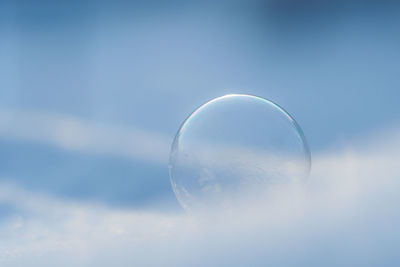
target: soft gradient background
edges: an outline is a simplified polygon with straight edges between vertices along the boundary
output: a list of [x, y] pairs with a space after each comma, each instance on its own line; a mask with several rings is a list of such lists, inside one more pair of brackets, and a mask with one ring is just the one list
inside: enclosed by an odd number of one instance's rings
[[[356, 266], [398, 266], [400, 262], [396, 254], [400, 237], [395, 225], [399, 222], [398, 197], [400, 121], [400, 5], [397, 1], [379, 0], [320, 1], [316, 0], [222, 1], [54, 1], [2, 0], [0, 4], [0, 218], [0, 266], [48, 266], [248, 265]], [[262, 222], [276, 221], [269, 230], [267, 224], [245, 221], [242, 226], [212, 228], [213, 223], [196, 223], [182, 213], [169, 184], [167, 163], [170, 144], [182, 121], [198, 106], [211, 99], [229, 93], [256, 94], [278, 103], [294, 116], [304, 130], [312, 151], [314, 168], [311, 177], [311, 196], [300, 207], [284, 206], [288, 216], [276, 215], [275, 208], [266, 208]]]

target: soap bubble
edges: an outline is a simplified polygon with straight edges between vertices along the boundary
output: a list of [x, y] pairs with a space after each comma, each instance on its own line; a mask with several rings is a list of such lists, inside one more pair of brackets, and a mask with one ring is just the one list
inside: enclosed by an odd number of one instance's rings
[[256, 96], [235, 94], [220, 97], [207, 102], [196, 110], [184, 121], [175, 138], [172, 145], [169, 164], [171, 183], [176, 196], [182, 206], [189, 211], [202, 211], [217, 208], [229, 208], [238, 205], [250, 196], [254, 199], [260, 199], [277, 185], [291, 185], [301, 183], [309, 174], [311, 163], [310, 152], [301, 128], [293, 118], [282, 108], [270, 101]]

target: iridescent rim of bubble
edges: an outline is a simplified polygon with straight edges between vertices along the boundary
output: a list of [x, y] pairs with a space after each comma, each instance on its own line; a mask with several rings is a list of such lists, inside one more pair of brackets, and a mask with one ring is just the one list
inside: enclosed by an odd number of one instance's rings
[[[169, 165], [168, 163], [170, 180], [175, 195], [178, 196], [178, 192], [176, 192], [176, 188], [172, 172], [172, 152], [174, 148], [178, 145], [179, 139], [182, 133], [185, 129], [196, 116], [197, 115], [208, 106], [213, 103], [217, 102], [224, 99], [231, 98], [242, 97], [249, 98], [261, 101], [278, 109], [291, 123], [295, 128], [301, 138], [305, 153], [307, 158], [308, 166], [308, 174], [311, 170], [312, 163], [311, 158], [311, 153], [309, 147], [302, 129], [295, 119], [283, 108], [277, 104], [267, 99], [258, 96], [246, 94], [228, 94], [223, 96], [215, 98], [205, 103], [193, 111], [184, 121], [181, 125], [173, 140], [170, 150], [169, 159]], [[178, 197], [177, 199], [183, 207], [185, 206]]]

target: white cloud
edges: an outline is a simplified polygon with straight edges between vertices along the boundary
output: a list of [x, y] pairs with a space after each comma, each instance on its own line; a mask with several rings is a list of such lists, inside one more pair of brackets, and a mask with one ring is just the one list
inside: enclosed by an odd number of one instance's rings
[[398, 164], [400, 157], [400, 140], [398, 130], [358, 142], [356, 147], [348, 147], [314, 156], [312, 173], [307, 185], [294, 192], [280, 191], [260, 201], [260, 205], [250, 206], [246, 204], [234, 211], [220, 211], [197, 217], [179, 213], [126, 210], [120, 210], [93, 204], [69, 201], [32, 193], [11, 185], [0, 185], [0, 204], [9, 205], [16, 209], [2, 223], [0, 230], [0, 266], [185, 266], [257, 266], [398, 266], [400, 262], [397, 254], [400, 237], [398, 226], [400, 222], [399, 197], [400, 185]]
[[93, 154], [101, 154], [112, 155], [155, 162], [164, 164], [167, 162], [171, 138], [161, 134], [134, 128], [120, 127], [88, 122], [72, 116], [49, 112], [32, 110], [24, 111], [6, 109], [2, 108], [0, 111], [0, 138], [37, 142], [54, 146], [63, 149]]

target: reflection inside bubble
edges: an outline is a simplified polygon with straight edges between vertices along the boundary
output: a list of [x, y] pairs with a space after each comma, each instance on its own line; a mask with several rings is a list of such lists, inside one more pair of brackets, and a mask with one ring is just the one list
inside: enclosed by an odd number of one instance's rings
[[201, 211], [217, 208], [229, 208], [239, 205], [242, 201], [262, 199], [271, 189], [281, 185], [288, 185], [300, 183], [307, 177], [310, 169], [311, 159], [308, 147], [301, 129], [294, 119], [279, 106], [263, 98], [247, 95], [227, 95], [208, 102], [200, 107], [188, 117], [179, 130], [172, 145], [169, 164], [171, 181], [175, 193], [182, 206], [188, 211]]

